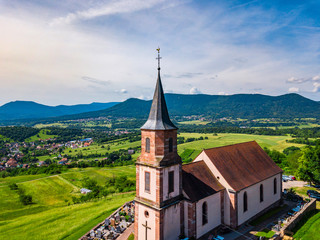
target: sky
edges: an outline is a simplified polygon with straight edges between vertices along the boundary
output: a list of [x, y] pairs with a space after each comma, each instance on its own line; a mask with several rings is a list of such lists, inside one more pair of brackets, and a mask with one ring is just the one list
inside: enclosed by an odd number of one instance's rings
[[290, 93], [297, 93], [314, 100], [320, 101], [320, 1], [282, 0], [250, 0], [244, 1], [214, 0], [68, 0], [61, 1], [42, 0], [0, 0], [0, 105], [17, 100], [33, 101], [49, 105], [69, 105], [82, 103], [123, 101], [129, 98], [152, 99], [157, 76], [157, 47], [161, 48], [161, 75], [165, 93], [228, 95], [242, 93], [271, 95], [275, 96]]

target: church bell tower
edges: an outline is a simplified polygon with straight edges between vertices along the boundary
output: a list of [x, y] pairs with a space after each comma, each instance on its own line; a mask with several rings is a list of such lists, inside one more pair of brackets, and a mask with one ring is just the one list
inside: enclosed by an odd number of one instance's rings
[[158, 48], [158, 76], [150, 112], [148, 119], [145, 124], [141, 127], [141, 154], [136, 164], [136, 187], [135, 210], [135, 240], [174, 240], [179, 239], [179, 235], [183, 234], [183, 221], [182, 186], [182, 164], [180, 156], [177, 153], [177, 128], [170, 120], [164, 96], [160, 75], [160, 48]]

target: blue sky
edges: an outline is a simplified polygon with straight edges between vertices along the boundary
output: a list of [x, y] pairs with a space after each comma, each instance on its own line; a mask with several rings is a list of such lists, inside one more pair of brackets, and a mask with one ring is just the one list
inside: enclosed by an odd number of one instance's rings
[[258, 93], [272, 95], [279, 95], [294, 92], [315, 100], [320, 100], [320, 1], [273, 1], [269, 0], [233, 1], [150, 0], [110, 0], [67, 0], [63, 1], [37, 0], [22, 1], [14, 0], [0, 0], [0, 27], [1, 31], [0, 44], [0, 105], [13, 100], [31, 100], [50, 105], [98, 102], [121, 101], [131, 97], [148, 99], [152, 97], [157, 73], [156, 48], [160, 45], [162, 58], [162, 78], [165, 91], [186, 94], [215, 94]]

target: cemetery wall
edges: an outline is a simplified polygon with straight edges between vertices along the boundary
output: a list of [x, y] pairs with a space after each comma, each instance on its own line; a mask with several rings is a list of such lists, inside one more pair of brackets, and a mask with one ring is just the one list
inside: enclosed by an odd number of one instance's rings
[[[78, 240], [85, 240], [89, 239], [90, 235], [90, 233], [92, 230], [95, 231], [102, 226], [105, 222], [105, 220], [102, 221], [102, 222], [98, 224], [85, 234]], [[114, 218], [115, 215], [122, 209], [126, 206], [131, 205], [135, 201], [130, 201], [128, 202], [127, 202], [120, 207], [116, 210], [108, 217], [105, 219], [109, 219]]]
[[306, 213], [316, 209], [316, 200], [314, 199], [312, 199], [305, 207], [294, 216], [291, 219], [283, 228], [281, 231], [281, 236], [283, 236], [288, 233], [290, 234], [292, 229], [294, 228]]

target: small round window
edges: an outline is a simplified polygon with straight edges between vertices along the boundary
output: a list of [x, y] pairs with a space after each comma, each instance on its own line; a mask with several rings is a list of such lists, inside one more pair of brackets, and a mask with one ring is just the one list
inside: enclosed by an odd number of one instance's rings
[[147, 211], [145, 211], [144, 214], [147, 219], [149, 216], [149, 212]]

